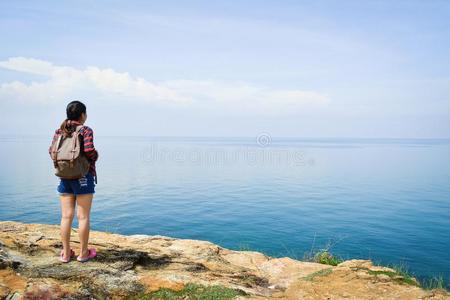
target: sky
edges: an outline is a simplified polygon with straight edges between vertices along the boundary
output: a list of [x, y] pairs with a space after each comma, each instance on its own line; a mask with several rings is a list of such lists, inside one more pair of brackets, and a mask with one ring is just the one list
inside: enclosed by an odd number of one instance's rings
[[19, 1], [0, 1], [0, 135], [51, 135], [65, 117], [65, 107], [71, 100], [80, 100], [87, 105], [88, 119], [86, 124], [93, 128], [96, 135], [147, 136], [257, 136], [263, 132], [273, 137], [338, 138], [450, 138], [450, 1], [443, 0], [423, 1], [360, 1], [133, 1]]

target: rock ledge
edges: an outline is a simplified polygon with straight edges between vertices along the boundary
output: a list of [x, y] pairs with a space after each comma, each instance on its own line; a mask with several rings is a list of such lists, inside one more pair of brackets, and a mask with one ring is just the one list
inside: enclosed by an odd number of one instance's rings
[[[235, 251], [224, 248], [207, 241], [174, 238], [163, 236], [132, 235], [128, 236], [90, 230], [90, 246], [96, 247], [98, 254], [94, 260], [79, 264], [74, 258], [67, 264], [61, 263], [57, 258], [61, 248], [59, 225], [31, 224], [3, 220], [0, 224], [0, 299], [138, 299], [143, 295], [149, 295], [161, 289], [181, 291], [189, 284], [198, 284], [206, 287], [221, 286], [236, 292], [235, 299], [450, 299], [450, 294], [442, 290], [426, 291], [415, 285], [405, 283], [397, 276], [389, 276], [396, 272], [391, 269], [373, 265], [371, 261], [363, 260], [354, 260], [346, 261], [334, 267], [316, 263], [304, 262], [285, 257], [281, 258], [273, 258], [255, 251]], [[79, 254], [77, 230], [73, 229], [71, 244], [77, 255]]]

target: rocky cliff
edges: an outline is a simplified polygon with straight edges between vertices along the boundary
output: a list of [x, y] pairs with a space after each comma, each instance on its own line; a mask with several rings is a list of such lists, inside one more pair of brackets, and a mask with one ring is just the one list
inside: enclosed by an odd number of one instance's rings
[[[57, 259], [61, 248], [59, 225], [31, 224], [3, 220], [0, 224], [0, 299], [224, 299], [450, 299], [450, 295], [444, 290], [426, 291], [417, 286], [414, 280], [406, 279], [392, 269], [376, 266], [365, 260], [350, 260], [335, 266], [300, 261], [289, 258], [272, 258], [258, 252], [230, 250], [206, 241], [173, 238], [164, 236], [133, 235], [129, 236], [95, 231], [90, 232], [90, 246], [96, 247], [98, 254], [96, 258], [85, 263], [80, 263], [73, 258], [70, 263], [62, 263]], [[73, 229], [71, 246], [79, 255], [77, 229]]]

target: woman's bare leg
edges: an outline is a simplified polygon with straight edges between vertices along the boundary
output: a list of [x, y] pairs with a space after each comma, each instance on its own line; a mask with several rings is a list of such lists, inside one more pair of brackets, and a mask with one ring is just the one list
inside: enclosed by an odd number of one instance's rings
[[61, 232], [60, 230], [64, 254], [64, 259], [69, 258], [71, 253], [70, 250], [70, 237], [75, 208], [75, 195], [71, 194], [60, 194], [61, 212]]
[[84, 194], [82, 195], [77, 195], [76, 199], [77, 203], [77, 215], [79, 226], [78, 235], [79, 233], [80, 247], [80, 258], [86, 258], [88, 255], [88, 246], [90, 226], [90, 212], [93, 198], [93, 194]]

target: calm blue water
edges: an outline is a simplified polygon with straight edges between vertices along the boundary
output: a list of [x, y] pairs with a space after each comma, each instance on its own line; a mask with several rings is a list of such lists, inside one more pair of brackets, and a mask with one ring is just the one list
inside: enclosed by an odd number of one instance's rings
[[[332, 252], [346, 258], [369, 258], [381, 264], [405, 264], [417, 277], [443, 275], [447, 283], [450, 277], [450, 140], [305, 139], [301, 140], [271, 138], [273, 141], [238, 138], [118, 138], [97, 136], [95, 142], [100, 154], [98, 165], [99, 180], [92, 209], [91, 226], [92, 230], [106, 230], [124, 234], [158, 234], [176, 237], [209, 240], [222, 246], [234, 249], [250, 248], [274, 256], [286, 256], [300, 258], [312, 248], [320, 248], [332, 243]], [[56, 188], [58, 180], [53, 174], [52, 165], [47, 153], [50, 140], [46, 137], [0, 137], [0, 219], [35, 223], [60, 224], [60, 211]]]

